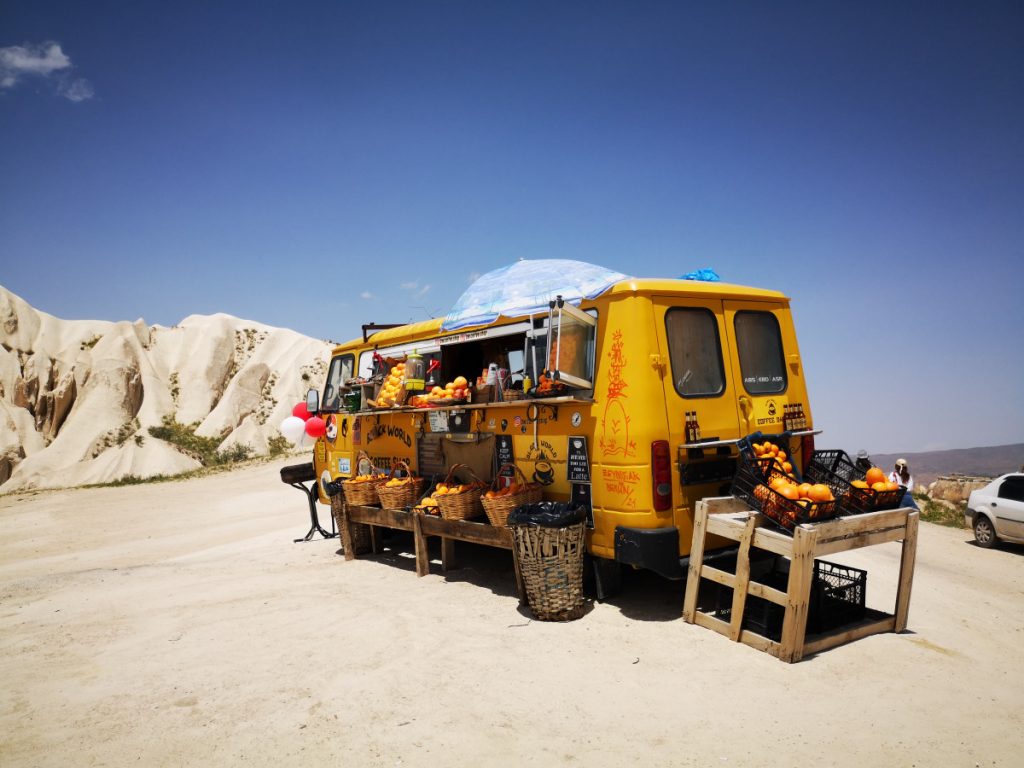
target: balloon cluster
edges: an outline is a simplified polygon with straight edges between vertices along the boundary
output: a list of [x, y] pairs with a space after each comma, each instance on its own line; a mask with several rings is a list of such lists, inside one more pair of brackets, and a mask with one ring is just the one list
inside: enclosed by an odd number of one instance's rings
[[279, 426], [280, 431], [283, 436], [298, 447], [309, 447], [326, 432], [326, 422], [318, 416], [310, 414], [304, 402], [299, 402], [292, 410], [292, 415], [284, 419]]

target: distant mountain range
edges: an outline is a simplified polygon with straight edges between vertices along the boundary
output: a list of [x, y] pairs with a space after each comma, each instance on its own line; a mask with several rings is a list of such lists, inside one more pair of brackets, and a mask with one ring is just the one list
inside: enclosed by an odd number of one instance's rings
[[1024, 460], [1024, 443], [1007, 445], [897, 454], [874, 454], [870, 457], [874, 463], [889, 472], [898, 458], [906, 458], [916, 483], [922, 485], [930, 483], [942, 475], [956, 474], [974, 476], [994, 477], [1013, 471], [1021, 470]]

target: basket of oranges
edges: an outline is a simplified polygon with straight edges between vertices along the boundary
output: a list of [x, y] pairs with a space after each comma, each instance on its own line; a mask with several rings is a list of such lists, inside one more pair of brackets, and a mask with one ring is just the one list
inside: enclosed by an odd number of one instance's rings
[[812, 481], [829, 485], [840, 499], [840, 515], [848, 515], [893, 509], [899, 507], [906, 490], [903, 486], [889, 480], [880, 468], [872, 466], [866, 470], [859, 469], [843, 450], [820, 450], [814, 452], [805, 470], [805, 476]]
[[[414, 505], [418, 499], [423, 482], [423, 478], [413, 475], [409, 466], [405, 461], [399, 461], [397, 465], [393, 468], [387, 480], [377, 486], [377, 491], [382, 507], [388, 509], [402, 509]], [[396, 473], [400, 467], [404, 473], [401, 477]]]
[[[474, 518], [480, 516], [484, 511], [481, 501], [482, 492], [488, 485], [479, 479], [470, 467], [465, 464], [455, 464], [450, 469], [444, 481], [438, 484], [433, 495], [437, 502], [441, 517], [446, 520], [461, 520]], [[473, 479], [468, 483], [458, 483], [456, 477], [461, 469]]]
[[[541, 501], [542, 494], [541, 485], [528, 483], [526, 477], [516, 465], [507, 462], [500, 467], [490, 489], [481, 495], [481, 503], [491, 524], [498, 527], [505, 526], [510, 512], [520, 506]], [[514, 470], [513, 482], [505, 487], [502, 483], [503, 473], [508, 469]]]
[[356, 468], [366, 466], [372, 467], [368, 473], [360, 474], [341, 483], [346, 502], [350, 505], [357, 505], [361, 506], [377, 504], [379, 500], [378, 495], [378, 485], [387, 478], [373, 467], [368, 455], [361, 450], [357, 456]]

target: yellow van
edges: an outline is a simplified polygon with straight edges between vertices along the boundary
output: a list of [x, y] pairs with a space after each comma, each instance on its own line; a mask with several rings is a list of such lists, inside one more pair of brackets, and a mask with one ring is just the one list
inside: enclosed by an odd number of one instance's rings
[[[327, 433], [314, 447], [314, 465], [325, 503], [323, 483], [355, 475], [361, 454], [385, 470], [404, 460], [419, 474], [441, 476], [454, 458], [472, 454], [492, 474], [502, 462], [511, 461], [552, 500], [574, 499], [591, 507], [588, 549], [592, 556], [650, 569], [672, 579], [685, 577], [696, 501], [704, 497], [726, 495], [736, 468], [738, 439], [755, 432], [782, 434], [796, 466], [801, 469], [813, 449], [813, 425], [801, 359], [787, 297], [778, 292], [716, 282], [624, 278], [592, 298], [574, 303], [558, 296], [543, 311], [446, 332], [440, 319], [382, 329], [366, 326], [362, 337], [335, 347], [323, 393], [311, 392], [311, 404], [327, 421]], [[414, 351], [434, 364], [439, 384], [463, 375], [472, 382], [493, 364], [508, 383], [501, 402], [476, 402], [428, 409], [401, 407], [371, 410], [372, 387], [357, 382], [372, 378], [382, 359], [400, 360]], [[558, 384], [547, 396], [525, 397], [521, 385], [542, 377]]]

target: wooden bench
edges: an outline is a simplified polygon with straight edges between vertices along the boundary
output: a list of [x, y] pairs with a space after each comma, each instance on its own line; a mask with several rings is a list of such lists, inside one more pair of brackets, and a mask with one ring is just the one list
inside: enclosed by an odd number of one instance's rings
[[[767, 652], [786, 662], [796, 662], [808, 655], [873, 634], [903, 631], [906, 627], [914, 571], [919, 512], [911, 508], [883, 511], [798, 526], [791, 536], [770, 527], [767, 519], [733, 497], [703, 499], [697, 503], [683, 613], [684, 620], [714, 630], [730, 638]], [[894, 614], [887, 614], [807, 640], [806, 629], [815, 558], [822, 556], [892, 541], [902, 541], [902, 554]], [[775, 641], [742, 627], [745, 603], [748, 595], [758, 597], [784, 607], [784, 616], [780, 640]], [[788, 586], [785, 592], [750, 580], [750, 550], [752, 546], [790, 559]], [[733, 599], [728, 623], [697, 608], [699, 587], [702, 578], [733, 589]], [[710, 533], [739, 543], [735, 574], [703, 564], [706, 537]]]
[[373, 551], [378, 552], [376, 529], [380, 527], [413, 532], [417, 576], [424, 576], [430, 573], [427, 537], [434, 536], [441, 538], [441, 559], [442, 571], [446, 572], [455, 568], [454, 542], [461, 541], [513, 551], [513, 562], [517, 593], [521, 601], [525, 598], [521, 574], [515, 556], [511, 531], [506, 527], [494, 527], [487, 523], [468, 520], [445, 520], [439, 517], [395, 509], [345, 504], [344, 523], [338, 526], [347, 561], [355, 558], [351, 525], [360, 523], [370, 525]]

